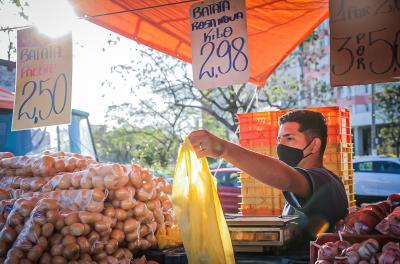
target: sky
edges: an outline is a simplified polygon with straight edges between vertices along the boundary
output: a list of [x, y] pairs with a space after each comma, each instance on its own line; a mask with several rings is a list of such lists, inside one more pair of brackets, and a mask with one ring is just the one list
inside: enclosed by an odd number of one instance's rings
[[[108, 106], [115, 103], [123, 103], [129, 101], [134, 101], [134, 97], [130, 95], [129, 87], [125, 84], [134, 85], [136, 81], [135, 76], [128, 76], [126, 82], [121, 81], [117, 76], [110, 73], [111, 67], [118, 64], [128, 64], [138, 56], [137, 50], [140, 44], [87, 21], [75, 19], [72, 29], [73, 39], [73, 75], [72, 106], [73, 108], [89, 112], [89, 118], [91, 123], [97, 125], [106, 123], [105, 112]], [[30, 25], [30, 23], [23, 19], [18, 14], [18, 9], [11, 5], [0, 6], [0, 26], [7, 27]], [[7, 59], [8, 34], [0, 30], [0, 59]], [[114, 85], [118, 87], [118, 92], [101, 85], [105, 80], [111, 80]], [[110, 45], [106, 43], [110, 38], [115, 40], [119, 35], [120, 39], [117, 45]], [[14, 31], [9, 34], [11, 39], [16, 45], [16, 31]], [[15, 54], [11, 59], [15, 61]]]

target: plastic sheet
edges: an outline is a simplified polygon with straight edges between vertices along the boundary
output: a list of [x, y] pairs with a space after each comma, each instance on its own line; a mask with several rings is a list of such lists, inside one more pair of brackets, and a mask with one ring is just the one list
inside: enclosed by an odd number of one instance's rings
[[42, 187], [42, 191], [46, 192], [58, 189], [63, 190], [72, 188], [75, 189], [91, 189], [96, 188], [102, 190], [113, 190], [118, 189], [126, 185], [129, 181], [129, 177], [127, 172], [124, 167], [118, 164], [97, 164], [87, 169], [80, 171], [72, 173], [67, 173], [59, 174], [53, 177], [47, 184]]
[[182, 233], [182, 238], [187, 255], [190, 263], [235, 263], [234, 255], [229, 232], [223, 213], [214, 182], [209, 170], [206, 158], [198, 159], [187, 137], [180, 148], [176, 168], [172, 196], [173, 205], [179, 227]]
[[46, 198], [39, 201], [33, 210], [29, 219], [25, 224], [22, 230], [19, 234], [12, 248], [7, 253], [7, 257], [6, 262], [12, 263], [17, 262], [21, 259], [27, 259], [33, 262], [38, 262], [48, 245], [48, 238], [52, 235], [55, 230], [54, 226], [57, 221], [61, 222], [62, 220], [59, 214], [57, 202], [53, 199]]
[[41, 192], [23, 194], [24, 197], [35, 197], [40, 199], [44, 198], [48, 198], [55, 199], [62, 208], [75, 211], [102, 212], [104, 208], [104, 202], [108, 194], [100, 190], [96, 189], [91, 190], [70, 190], [56, 191], [40, 193]]
[[16, 239], [18, 234], [21, 232], [29, 218], [31, 213], [35, 206], [38, 201], [36, 198], [32, 199], [21, 199], [16, 200], [12, 209], [3, 228], [1, 229], [0, 234], [0, 257], [6, 256], [7, 252], [13, 244]]
[[32, 176], [39, 176], [41, 177], [52, 176], [59, 172], [71, 172], [83, 170], [93, 164], [96, 164], [96, 161], [91, 158], [76, 154], [70, 156], [66, 155], [57, 155], [50, 156], [52, 155], [30, 156], [18, 156], [7, 158], [0, 159], [0, 175], [7, 176], [22, 176], [27, 177]]

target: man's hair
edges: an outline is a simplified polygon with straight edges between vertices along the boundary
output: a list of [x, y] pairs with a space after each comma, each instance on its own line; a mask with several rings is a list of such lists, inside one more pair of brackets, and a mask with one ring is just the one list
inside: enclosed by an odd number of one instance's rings
[[294, 110], [284, 115], [279, 118], [279, 126], [288, 122], [295, 122], [299, 124], [299, 132], [304, 133], [306, 137], [308, 143], [314, 138], [320, 138], [321, 142], [320, 156], [322, 157], [324, 153], [326, 147], [327, 141], [327, 132], [326, 119], [321, 113], [307, 110]]

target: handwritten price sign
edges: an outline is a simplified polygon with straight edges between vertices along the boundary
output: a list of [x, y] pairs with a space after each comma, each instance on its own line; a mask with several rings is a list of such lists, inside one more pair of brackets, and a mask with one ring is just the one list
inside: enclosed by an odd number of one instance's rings
[[192, 55], [193, 77], [195, 87], [202, 89], [219, 87], [233, 84], [246, 83], [249, 79], [250, 69], [248, 51], [248, 41], [246, 21], [246, 11], [245, 0], [233, 0], [217, 1], [213, 0], [194, 4], [191, 6], [190, 13], [192, 49]]
[[55, 39], [48, 38], [40, 34], [33, 28], [18, 30], [17, 37], [17, 76], [16, 89], [12, 128], [13, 131], [45, 126], [70, 123], [71, 117], [71, 95], [72, 73], [72, 38], [71, 34], [61, 38]]
[[330, 0], [330, 7], [331, 49], [331, 86], [363, 84], [383, 82], [391, 82], [398, 81], [400, 77], [400, 0]]

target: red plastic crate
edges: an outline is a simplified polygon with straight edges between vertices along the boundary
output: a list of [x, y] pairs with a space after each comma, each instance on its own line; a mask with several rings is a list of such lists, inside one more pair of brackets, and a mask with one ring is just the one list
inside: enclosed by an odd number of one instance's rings
[[[240, 139], [257, 139], [261, 138], [272, 139], [277, 139], [278, 135], [278, 128], [274, 129], [261, 130], [245, 131], [240, 131]], [[351, 129], [347, 127], [330, 127], [332, 128], [328, 128], [327, 133], [328, 137], [331, 136], [350, 136], [351, 138]]]
[[[270, 138], [262, 137], [256, 137], [256, 134], [253, 133], [254, 138], [251, 139], [247, 138], [243, 139], [240, 135], [239, 141], [239, 144], [244, 147], [253, 147], [272, 146], [276, 146], [278, 143], [277, 137]], [[336, 135], [328, 135], [327, 142], [328, 145], [338, 144], [351, 143], [352, 141], [352, 136], [350, 135], [338, 135], [334, 134]]]
[[[239, 120], [240, 132], [253, 131], [261, 131], [270, 129], [279, 128], [278, 121], [280, 117], [285, 114], [292, 110], [281, 110], [277, 111], [263, 112], [240, 114], [237, 115]], [[350, 111], [345, 108], [337, 106], [331, 107], [323, 107], [307, 108], [304, 110], [308, 110], [320, 112], [325, 117], [328, 128], [333, 126], [336, 127], [342, 127], [349, 128], [351, 127], [350, 118]]]
[[244, 147], [255, 147], [270, 146], [277, 145], [277, 140], [273, 140], [264, 138], [261, 138], [257, 139], [239, 139], [239, 144]]
[[352, 141], [352, 136], [351, 134], [343, 135], [338, 134], [330, 135], [328, 133], [327, 144], [334, 144], [347, 143], [351, 143]]
[[270, 156], [275, 157], [277, 156], [277, 153], [276, 146], [266, 146], [252, 147], [248, 146], [244, 148], [261, 154]]
[[256, 209], [250, 208], [239, 208], [241, 215], [248, 216], [277, 216], [282, 215], [282, 209], [276, 209], [260, 208]]
[[282, 210], [284, 206], [285, 202], [285, 201], [284, 197], [280, 195], [281, 196], [275, 196], [247, 197], [243, 197], [243, 199], [241, 205], [246, 205], [247, 207], [245, 208], [250, 208], [257, 209], [261, 208], [272, 209], [277, 210], [278, 209]]
[[326, 149], [324, 153], [324, 155], [323, 159], [324, 163], [328, 163], [345, 162], [352, 162], [352, 152], [349, 152], [341, 150], [333, 151], [330, 149]]
[[277, 139], [278, 135], [278, 131], [276, 128], [275, 130], [271, 130], [255, 131], [251, 131], [241, 132], [240, 135], [240, 139], [244, 140], [245, 139]]
[[[273, 197], [277, 196], [281, 197], [282, 193], [280, 190], [267, 185], [260, 182], [256, 180], [255, 179], [253, 183], [250, 179], [250, 181], [241, 181], [242, 183], [242, 193], [241, 191], [242, 197], [262, 197], [260, 198], [267, 197]], [[253, 202], [249, 202], [252, 203], [253, 205]]]
[[331, 126], [327, 126], [327, 134], [330, 135], [351, 135], [351, 127], [341, 126], [335, 125], [329, 125]]
[[241, 114], [237, 115], [239, 120], [240, 132], [253, 131], [261, 131], [271, 129], [278, 129], [279, 127], [278, 123], [279, 117], [290, 111], [288, 110], [283, 110], [281, 111], [261, 112]]
[[[338, 106], [333, 106], [331, 107], [319, 107], [307, 108], [307, 110], [316, 111], [322, 113], [326, 119], [327, 125], [336, 125], [343, 124], [344, 120], [350, 120], [350, 111], [349, 109]], [[350, 122], [349, 121], [347, 126], [351, 127], [350, 126]]]
[[356, 206], [356, 201], [353, 197], [353, 199], [349, 201], [349, 208], [355, 208]]

